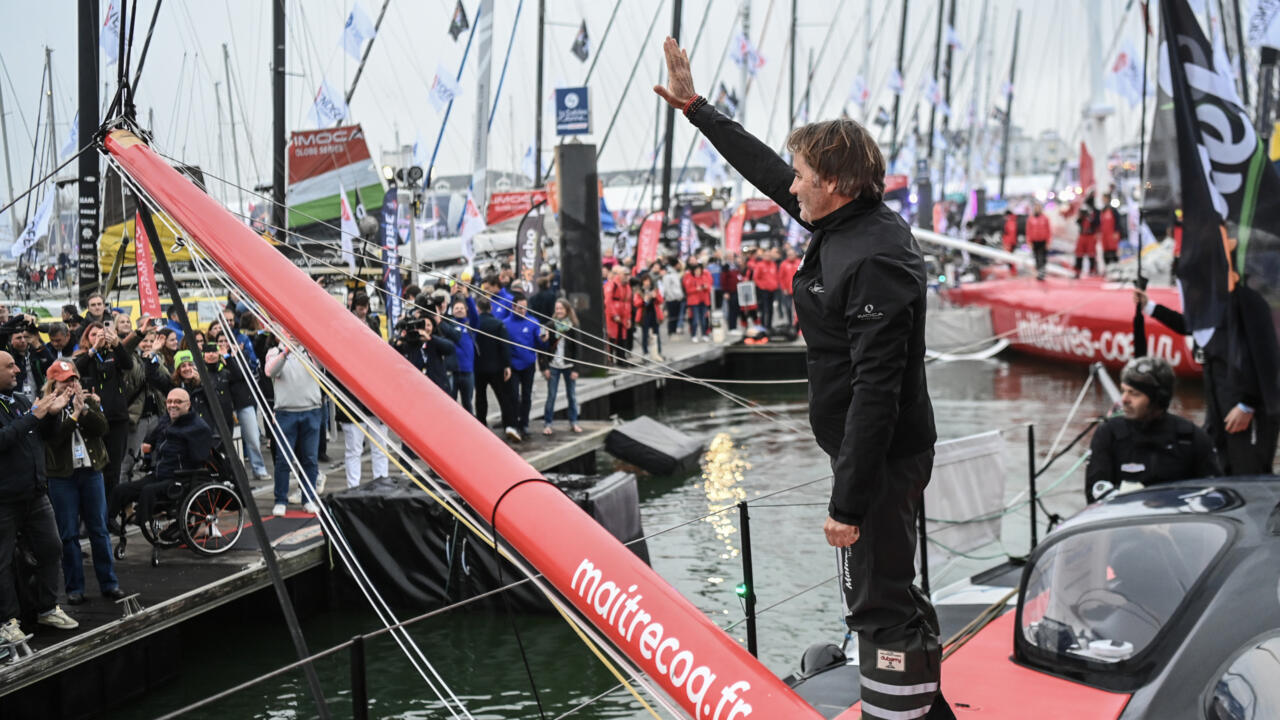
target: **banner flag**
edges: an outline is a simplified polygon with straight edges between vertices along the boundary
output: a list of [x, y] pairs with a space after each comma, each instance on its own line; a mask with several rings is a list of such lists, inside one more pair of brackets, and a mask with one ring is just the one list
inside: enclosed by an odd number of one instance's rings
[[364, 42], [373, 38], [375, 34], [375, 28], [358, 1], [353, 6], [346, 20], [342, 39], [342, 43], [345, 51], [356, 60], [360, 60], [362, 47]]
[[135, 211], [134, 227], [136, 275], [139, 297], [140, 314], [155, 319], [164, 317], [155, 276], [150, 244], [139, 212]]
[[584, 62], [589, 58], [590, 52], [590, 41], [585, 20], [583, 20], [571, 47], [571, 53], [581, 61]]
[[322, 80], [316, 94], [310, 114], [311, 123], [317, 128], [321, 128], [338, 124], [348, 115], [349, 109], [342, 94], [337, 92], [326, 80]]
[[680, 232], [680, 259], [685, 260], [693, 256], [696, 251], [697, 233], [692, 218], [692, 209], [690, 205], [684, 205], [681, 209], [681, 214], [679, 226]]
[[107, 57], [108, 62], [113, 63], [118, 61], [120, 37], [120, 6], [113, 0], [109, 0], [107, 6], [103, 24], [100, 33], [100, 47]]
[[745, 223], [747, 215], [747, 208], [746, 203], [741, 203], [733, 213], [726, 225], [724, 233], [725, 241], [725, 252], [730, 255], [740, 252]]
[[62, 159], [75, 152], [78, 148], [78, 128], [79, 124], [78, 119], [79, 113], [77, 112], [71, 126], [70, 132], [67, 140], [61, 149], [59, 157]]
[[706, 169], [704, 177], [705, 182], [713, 184], [719, 184], [724, 182], [728, 177], [726, 170], [725, 172], [723, 161], [715, 149], [706, 139], [700, 141], [699, 150], [703, 157]]
[[659, 243], [665, 215], [663, 211], [656, 211], [646, 216], [642, 222], [639, 232], [637, 247], [636, 268], [647, 267], [657, 260]]
[[536, 280], [542, 269], [543, 249], [545, 234], [544, 221], [547, 204], [544, 200], [533, 207], [525, 214], [519, 225], [516, 236], [515, 260], [516, 260], [515, 277], [525, 278], [524, 270], [528, 268], [533, 270], [532, 277]]
[[474, 262], [475, 253], [474, 246], [474, 237], [486, 228], [485, 223], [470, 192], [468, 192], [459, 233], [462, 241], [463, 255], [468, 266]]
[[901, 94], [904, 88], [903, 80], [902, 76], [898, 70], [894, 69], [891, 73], [888, 80], [887, 85], [890, 91], [895, 94]]
[[751, 75], [755, 75], [765, 64], [765, 60], [745, 34], [739, 33], [736, 38], [731, 56], [734, 63], [741, 66], [745, 64]]
[[739, 100], [736, 94], [726, 88], [725, 84], [721, 81], [714, 104], [725, 114], [731, 118], [735, 116], [738, 108]]
[[402, 313], [402, 281], [399, 267], [398, 244], [398, 222], [399, 208], [397, 192], [388, 192], [384, 195], [379, 228], [379, 237], [382, 248], [382, 259], [383, 267], [382, 278], [386, 296], [385, 304], [389, 327], [393, 329]]
[[891, 123], [892, 119], [888, 110], [882, 106], [879, 106], [873, 123], [880, 126], [886, 126]]
[[438, 66], [429, 91], [429, 99], [437, 112], [443, 113], [449, 105], [461, 95], [461, 88], [451, 73], [442, 65]]
[[462, 2], [458, 0], [448, 31], [453, 40], [456, 42], [459, 35], [470, 28], [470, 24]]
[[340, 207], [341, 256], [352, 272], [356, 271], [356, 266], [353, 249], [353, 238], [360, 237], [358, 226], [353, 212], [349, 203], [345, 189], [339, 182]]
[[954, 26], [948, 25], [946, 29], [946, 43], [957, 52], [961, 52], [964, 50], [958, 34]]
[[1247, 38], [1248, 45], [1256, 47], [1263, 46], [1280, 49], [1280, 0], [1254, 0], [1253, 9], [1248, 22], [1249, 31]]
[[1202, 346], [1227, 319], [1228, 299], [1240, 276], [1271, 305], [1273, 318], [1280, 307], [1280, 176], [1270, 162], [1236, 90], [1229, 62], [1220, 48], [1215, 51], [1203, 34], [1196, 18], [1185, 0], [1165, 0], [1161, 5], [1162, 23], [1161, 51], [1168, 60], [1160, 64], [1159, 89], [1172, 98], [1183, 213], [1183, 245], [1177, 273], [1182, 285], [1186, 323]]
[[849, 100], [860, 107], [863, 107], [869, 99], [870, 92], [862, 76], [858, 75], [854, 80], [849, 93]]
[[30, 219], [20, 235], [16, 238], [10, 249], [11, 257], [18, 258], [37, 243], [40, 238], [47, 236], [53, 209], [53, 204], [56, 193], [56, 186], [51, 185], [44, 197], [34, 216]]
[[1128, 101], [1131, 107], [1137, 106], [1142, 100], [1144, 68], [1132, 41], [1126, 38], [1110, 68], [1108, 81], [1111, 87]]

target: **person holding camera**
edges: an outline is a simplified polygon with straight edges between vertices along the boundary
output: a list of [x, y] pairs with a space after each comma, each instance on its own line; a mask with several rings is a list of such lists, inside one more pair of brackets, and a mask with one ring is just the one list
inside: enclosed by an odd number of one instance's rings
[[129, 430], [129, 394], [125, 377], [133, 364], [134, 351], [142, 337], [136, 333], [130, 333], [123, 342], [115, 331], [98, 322], [87, 322], [74, 361], [84, 387], [101, 398], [101, 403], [109, 425], [109, 430], [105, 440], [109, 461], [103, 472], [107, 494], [118, 484], [123, 460], [126, 453]]
[[36, 318], [31, 315], [15, 315], [0, 327], [0, 345], [12, 355], [19, 367], [18, 390], [32, 397], [37, 396], [41, 378], [54, 361], [54, 356], [52, 351], [40, 343]]
[[78, 605], [84, 602], [85, 580], [80, 542], [80, 526], [83, 521], [91, 547], [93, 565], [99, 589], [103, 597], [115, 600], [125, 597], [115, 573], [110, 540], [107, 528], [107, 504], [102, 472], [109, 461], [103, 437], [108, 433], [108, 423], [101, 409], [99, 398], [82, 387], [74, 363], [59, 359], [49, 367], [43, 393], [45, 397], [58, 393], [68, 393], [72, 401], [54, 416], [56, 421], [42, 428], [50, 496], [62, 546], [62, 565], [68, 605]]
[[431, 317], [425, 316], [419, 318], [401, 320], [397, 348], [417, 369], [431, 380], [446, 393], [450, 392], [447, 370], [446, 357], [455, 354], [456, 350], [454, 344], [445, 338], [434, 333], [435, 323]]

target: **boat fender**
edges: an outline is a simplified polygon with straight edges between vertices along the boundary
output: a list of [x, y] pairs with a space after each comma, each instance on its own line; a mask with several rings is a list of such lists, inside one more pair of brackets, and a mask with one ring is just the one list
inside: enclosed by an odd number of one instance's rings
[[799, 677], [803, 679], [812, 677], [826, 670], [844, 665], [848, 662], [846, 655], [840, 647], [830, 643], [821, 642], [810, 645], [804, 652], [801, 659]]

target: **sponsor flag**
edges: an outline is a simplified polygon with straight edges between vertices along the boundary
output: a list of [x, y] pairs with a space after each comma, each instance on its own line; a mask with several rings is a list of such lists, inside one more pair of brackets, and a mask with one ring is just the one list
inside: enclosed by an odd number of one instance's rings
[[877, 110], [874, 120], [874, 123], [879, 126], [886, 126], [891, 123], [892, 119], [888, 110], [881, 105]]
[[590, 41], [585, 20], [583, 20], [573, 42], [571, 49], [571, 53], [581, 61], [584, 62], [589, 58], [590, 52]]
[[314, 99], [310, 114], [310, 118], [313, 125], [318, 128], [334, 125], [341, 122], [348, 115], [349, 109], [342, 94], [337, 92], [326, 80], [322, 80]]
[[1014, 88], [1013, 84], [1006, 80], [1001, 85], [1000, 95], [1007, 97], [1013, 94]]
[[474, 262], [475, 253], [474, 246], [474, 237], [485, 229], [485, 223], [470, 192], [468, 191], [459, 233], [462, 241], [462, 252], [468, 266]]
[[60, 152], [60, 159], [65, 157], [75, 152], [78, 148], [78, 112], [77, 112], [71, 126], [68, 138]]
[[869, 99], [870, 92], [862, 76], [858, 75], [854, 80], [849, 93], [849, 100], [860, 107], [863, 107]]
[[641, 224], [638, 236], [636, 264], [637, 268], [647, 267], [657, 260], [659, 243], [665, 214], [661, 211], [656, 211], [646, 216]]
[[527, 211], [521, 221], [517, 230], [515, 255], [516, 263], [516, 278], [524, 278], [524, 269], [532, 268], [534, 279], [540, 274], [543, 256], [542, 251], [545, 235], [544, 219], [547, 205], [545, 199]]
[[1255, 47], [1262, 46], [1280, 49], [1280, 0], [1254, 0], [1253, 8], [1249, 20], [1248, 44]]
[[343, 49], [356, 60], [360, 60], [362, 47], [364, 42], [373, 38], [375, 34], [375, 27], [358, 1], [353, 6], [346, 20], [342, 38]]
[[399, 213], [398, 192], [388, 192], [384, 195], [380, 218], [379, 235], [382, 252], [383, 269], [382, 274], [383, 285], [386, 292], [386, 311], [390, 328], [394, 327], [402, 313], [402, 282], [399, 268], [398, 245], [398, 225]]
[[696, 230], [692, 218], [692, 210], [690, 205], [684, 205], [681, 210], [681, 214], [679, 226], [680, 234], [680, 256], [682, 260], [692, 257], [696, 251], [697, 237]]
[[22, 232], [11, 246], [10, 253], [12, 258], [19, 258], [38, 242], [40, 238], [47, 236], [52, 215], [56, 186], [50, 186], [35, 214], [28, 222]]
[[1144, 67], [1131, 40], [1126, 39], [1109, 69], [1109, 83], [1113, 89], [1127, 100], [1131, 107], [1138, 105], [1142, 100]]
[[732, 51], [732, 58], [734, 63], [741, 66], [745, 65], [750, 74], [754, 75], [764, 66], [765, 61], [745, 33], [738, 33]]
[[340, 189], [349, 185], [355, 193], [354, 217], [358, 220], [364, 217], [366, 207], [376, 208], [382, 203], [383, 193], [382, 178], [372, 160], [362, 129], [358, 124], [318, 130], [298, 131], [291, 134], [288, 151], [286, 199], [289, 228], [296, 228], [317, 222], [333, 222], [341, 218]]
[[135, 211], [134, 228], [136, 275], [139, 297], [140, 314], [152, 318], [164, 318], [154, 271], [154, 267], [149, 240], [139, 212]]
[[740, 252], [745, 222], [747, 218], [747, 204], [742, 202], [733, 213], [726, 225], [724, 233], [725, 241], [725, 252], [731, 255]]
[[[1178, 269], [1188, 327], [1202, 345], [1227, 318], [1228, 296], [1240, 276], [1271, 305], [1273, 317], [1280, 304], [1280, 175], [1270, 162], [1238, 95], [1227, 58], [1208, 43], [1185, 0], [1166, 0], [1161, 4], [1162, 52], [1167, 54], [1159, 75], [1160, 91], [1172, 98], [1183, 213], [1184, 239]], [[1235, 239], [1234, 268], [1227, 249]]]
[[485, 224], [491, 226], [513, 218], [522, 216], [539, 203], [547, 201], [547, 193], [543, 190], [532, 190], [495, 192], [491, 194], [485, 213]]
[[935, 107], [943, 103], [943, 99], [942, 92], [935, 78], [929, 77], [923, 80], [921, 84], [921, 90], [922, 94], [929, 103]]
[[737, 95], [728, 89], [722, 81], [720, 84], [715, 103], [723, 113], [730, 117], [734, 117], [738, 108], [739, 102]]
[[439, 112], [444, 112], [449, 105], [461, 95], [461, 88], [451, 73], [442, 65], [438, 66], [429, 91], [429, 98], [433, 107]]
[[536, 172], [535, 163], [535, 149], [533, 144], [527, 145], [527, 147], [522, 159], [521, 168], [522, 173], [532, 181], [536, 185], [540, 179], [535, 176]]
[[1085, 142], [1081, 141], [1080, 146], [1079, 175], [1080, 184], [1082, 191], [1080, 198], [1084, 198], [1093, 194], [1096, 188], [1096, 184], [1093, 161], [1092, 157], [1087, 148]]
[[958, 34], [954, 26], [948, 25], [946, 29], [946, 43], [957, 52], [961, 52], [964, 50]]
[[706, 169], [704, 177], [705, 182], [713, 184], [718, 184], [724, 182], [728, 176], [724, 168], [723, 161], [714, 148], [706, 139], [702, 139], [699, 146], [699, 150], [703, 157]]
[[353, 212], [349, 203], [345, 189], [339, 182], [340, 209], [341, 256], [352, 272], [356, 271], [356, 266], [353, 249], [353, 239], [360, 236], [358, 226]]
[[1006, 119], [1006, 111], [1002, 108], [993, 106], [991, 110], [990, 116], [993, 121], [1003, 124]]
[[461, 0], [458, 0], [449, 27], [448, 32], [455, 42], [461, 33], [465, 32], [470, 26], [467, 15]]
[[118, 62], [120, 36], [120, 7], [115, 0], [109, 0], [100, 34], [100, 47], [107, 57], [109, 62]]
[[613, 214], [607, 206], [604, 194], [600, 193], [598, 196], [598, 207], [600, 231], [603, 233], [615, 233], [619, 232], [617, 221]]
[[890, 91], [895, 94], [901, 94], [904, 88], [903, 79], [901, 73], [895, 68], [891, 73], [888, 80], [887, 85]]

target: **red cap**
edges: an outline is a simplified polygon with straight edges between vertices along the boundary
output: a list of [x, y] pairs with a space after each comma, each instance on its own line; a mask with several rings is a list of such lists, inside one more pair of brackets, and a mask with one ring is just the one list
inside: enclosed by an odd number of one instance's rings
[[46, 374], [48, 379], [61, 382], [73, 377], [79, 377], [79, 374], [74, 364], [67, 360], [58, 360], [49, 367]]

